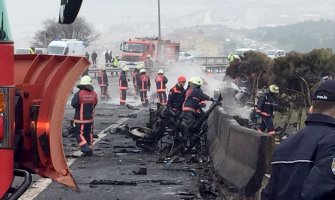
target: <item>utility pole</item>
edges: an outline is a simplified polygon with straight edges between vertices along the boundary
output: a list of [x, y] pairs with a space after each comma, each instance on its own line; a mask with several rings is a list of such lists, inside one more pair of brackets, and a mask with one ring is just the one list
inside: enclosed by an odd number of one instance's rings
[[160, 0], [158, 0], [158, 42], [157, 53], [158, 63], [160, 63], [161, 59], [161, 30], [160, 15]]
[[158, 0], [158, 31], [159, 41], [161, 38], [161, 30], [160, 15], [160, 0]]

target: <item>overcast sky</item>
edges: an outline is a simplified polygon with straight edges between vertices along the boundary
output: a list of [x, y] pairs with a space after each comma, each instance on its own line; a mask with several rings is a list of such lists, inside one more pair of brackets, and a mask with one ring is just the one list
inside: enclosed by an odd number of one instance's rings
[[[236, 1], [216, 0], [161, 0], [161, 15], [162, 27], [164, 31], [171, 30], [175, 28], [203, 24], [224, 24], [236, 28], [253, 28], [259, 26], [270, 26], [287, 24], [305, 20], [325, 18], [335, 20], [335, 0], [282, 0], [278, 1], [264, 0], [240, 0]], [[122, 27], [122, 31], [127, 31], [137, 35], [143, 35], [142, 31], [142, 27], [150, 27], [156, 34], [157, 26], [157, 0], [84, 0], [82, 8], [79, 15], [82, 16], [100, 32], [104, 34], [108, 33], [111, 29], [115, 31], [118, 27]], [[16, 45], [21, 47], [28, 46], [34, 33], [42, 28], [42, 22], [47, 19], [53, 18], [58, 19], [58, 13], [60, 0], [6, 0], [13, 36]]]

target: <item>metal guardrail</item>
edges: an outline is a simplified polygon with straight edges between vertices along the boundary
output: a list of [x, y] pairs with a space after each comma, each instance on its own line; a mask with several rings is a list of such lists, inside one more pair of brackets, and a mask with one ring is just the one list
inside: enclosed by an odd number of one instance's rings
[[[229, 64], [228, 59], [227, 57], [195, 57], [194, 60], [195, 63], [198, 63], [203, 66], [203, 69], [205, 73], [223, 73], [227, 70], [226, 69]], [[118, 76], [122, 68], [118, 67], [119, 68], [110, 67], [106, 67], [106, 70], [107, 74], [111, 74], [111, 76]], [[96, 79], [98, 72], [99, 74], [100, 68], [98, 67], [92, 67], [92, 65], [89, 69], [89, 74], [93, 74]], [[159, 69], [160, 69], [169, 68], [167, 69], [177, 68], [176, 66], [160, 66]], [[129, 69], [132, 71], [136, 66], [134, 65], [129, 65]], [[159, 67], [154, 67], [151, 71], [155, 72], [158, 68]]]
[[226, 57], [195, 57], [194, 60], [195, 62], [200, 63], [203, 65], [228, 65], [229, 63], [228, 58]]
[[204, 71], [207, 73], [225, 73], [226, 69], [229, 64], [228, 58], [226, 57], [195, 57], [195, 62], [200, 63], [203, 67]]

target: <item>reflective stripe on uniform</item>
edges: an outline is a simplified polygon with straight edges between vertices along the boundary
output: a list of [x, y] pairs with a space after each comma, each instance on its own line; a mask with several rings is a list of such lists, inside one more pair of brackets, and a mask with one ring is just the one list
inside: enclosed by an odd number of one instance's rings
[[190, 111], [196, 113], [196, 110], [192, 108], [188, 107], [184, 107], [183, 106], [182, 111]]
[[302, 163], [312, 163], [315, 161], [307, 160], [294, 160], [292, 161], [275, 161], [270, 163], [273, 164], [287, 164]]
[[83, 123], [81, 124], [89, 123], [93, 123], [94, 121], [94, 119], [84, 120], [73, 119], [75, 120], [73, 121], [76, 123]]

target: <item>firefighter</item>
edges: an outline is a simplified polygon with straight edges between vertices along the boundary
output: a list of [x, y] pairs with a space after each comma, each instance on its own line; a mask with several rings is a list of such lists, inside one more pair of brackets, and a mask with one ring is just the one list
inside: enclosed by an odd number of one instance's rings
[[71, 103], [72, 107], [75, 108], [75, 114], [74, 119], [76, 130], [76, 138], [81, 150], [85, 156], [89, 156], [93, 155], [92, 147], [93, 143], [93, 132], [94, 114], [94, 110], [96, 105], [98, 101], [97, 99], [97, 95], [92, 86], [92, 79], [88, 76], [81, 77], [80, 84], [76, 86], [80, 89], [74, 96]]
[[257, 104], [256, 113], [261, 116], [262, 120], [262, 121], [258, 129], [259, 132], [263, 132], [267, 131], [268, 134], [272, 136], [276, 134], [274, 127], [273, 120], [275, 111], [277, 108], [277, 101], [276, 94], [280, 93], [279, 92], [279, 89], [277, 85], [270, 85], [268, 90], [266, 90], [264, 94], [260, 97]]
[[133, 84], [134, 90], [134, 99], [138, 99], [139, 91], [139, 89], [137, 85], [137, 80], [139, 79], [140, 73], [140, 69], [143, 67], [142, 64], [137, 64], [135, 68], [132, 73]]
[[237, 55], [229, 54], [227, 58], [228, 58], [229, 63], [231, 63], [240, 62], [241, 60], [239, 56]]
[[151, 71], [153, 67], [153, 60], [151, 59], [151, 55], [149, 55], [151, 54], [147, 55], [147, 58], [144, 62], [144, 66], [146, 70], [147, 70], [149, 75], [151, 74]]
[[125, 105], [126, 103], [126, 94], [128, 87], [128, 83], [129, 79], [127, 79], [127, 72], [129, 71], [129, 67], [128, 66], [124, 66], [119, 76], [119, 84], [120, 100], [120, 105]]
[[305, 122], [306, 127], [301, 130], [297, 133], [283, 141], [274, 151], [271, 164], [271, 176], [269, 181], [262, 193], [262, 200], [283, 199], [291, 200], [314, 199], [335, 199], [335, 128], [335, 80], [328, 80], [319, 84], [312, 96], [312, 106]]
[[167, 84], [168, 80], [165, 75], [164, 77], [164, 72], [161, 68], [158, 72], [158, 74], [155, 79], [156, 86], [157, 90], [157, 97], [158, 99], [160, 104], [165, 105], [167, 104], [166, 84]]
[[185, 91], [184, 86], [186, 82], [186, 80], [185, 76], [179, 76], [178, 79], [178, 83], [172, 88], [171, 88], [169, 92], [167, 104], [168, 108], [178, 115], [180, 114], [182, 110], [182, 106], [185, 98]]
[[[191, 133], [189, 131], [190, 126], [200, 117], [202, 113], [201, 114], [202, 109], [201, 108], [205, 106], [205, 101], [208, 100], [213, 101], [215, 100], [202, 92], [201, 86], [203, 83], [203, 79], [200, 77], [193, 77], [191, 83], [190, 81], [190, 86], [185, 95], [185, 100], [182, 107], [181, 121], [182, 121], [183, 134], [184, 138], [188, 138], [191, 137]], [[198, 131], [200, 130], [195, 130]]]
[[148, 99], [147, 92], [150, 91], [150, 79], [148, 75], [147, 76], [146, 71], [145, 69], [141, 69], [140, 71], [140, 75], [137, 80], [137, 84], [138, 88], [139, 88], [141, 101], [143, 106], [147, 106], [148, 104]]
[[107, 100], [109, 99], [108, 88], [109, 82], [108, 84], [108, 79], [105, 66], [103, 65], [101, 65], [101, 69], [99, 73], [97, 78], [99, 86], [100, 86], [101, 91], [100, 95], [100, 99], [104, 99]]

